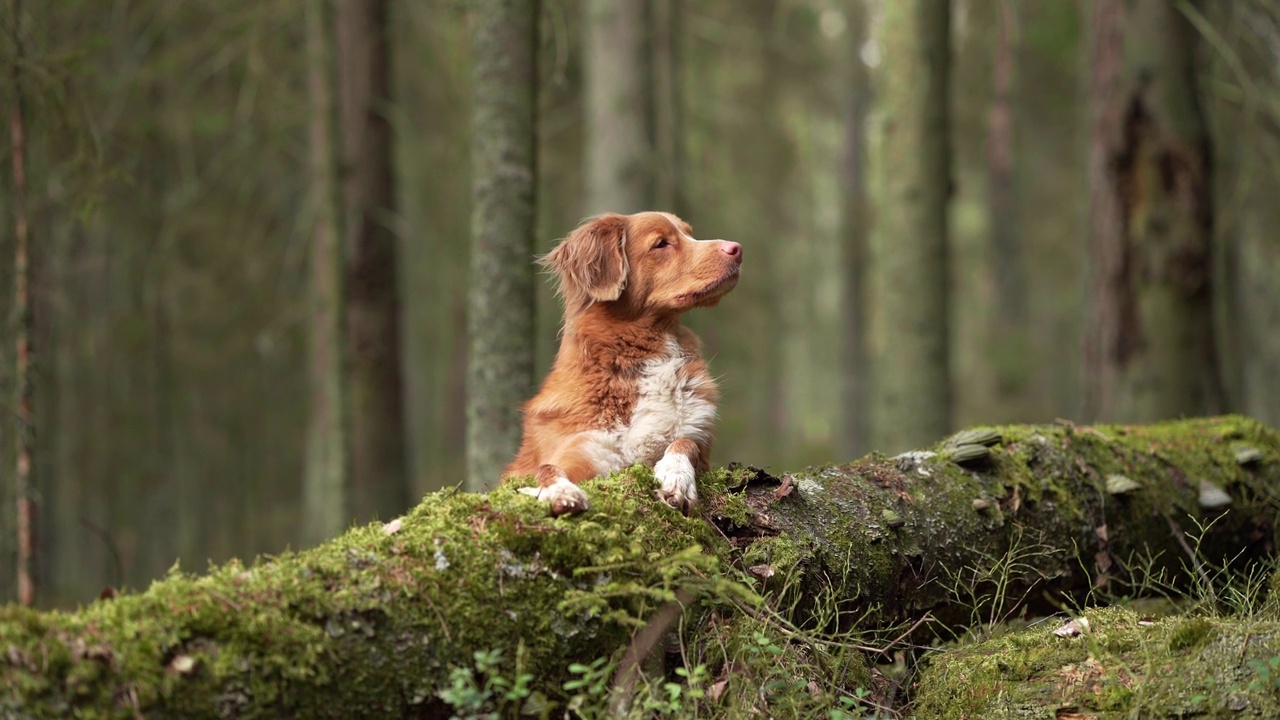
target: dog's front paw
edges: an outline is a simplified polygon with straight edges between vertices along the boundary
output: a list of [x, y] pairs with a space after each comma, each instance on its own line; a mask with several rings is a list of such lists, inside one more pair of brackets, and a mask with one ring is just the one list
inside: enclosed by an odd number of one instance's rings
[[577, 514], [588, 510], [588, 502], [586, 494], [578, 485], [563, 477], [558, 477], [550, 485], [543, 487], [527, 487], [519, 488], [520, 492], [534, 497], [543, 502], [549, 503], [551, 507], [551, 515], [555, 517], [567, 514]]
[[661, 485], [656, 492], [657, 497], [670, 506], [687, 514], [697, 500], [696, 483], [696, 474], [688, 455], [676, 453], [668, 453], [654, 466], [654, 475]]

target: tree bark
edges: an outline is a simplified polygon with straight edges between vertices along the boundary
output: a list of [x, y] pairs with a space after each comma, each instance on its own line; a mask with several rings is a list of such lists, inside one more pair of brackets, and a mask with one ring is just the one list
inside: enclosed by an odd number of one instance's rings
[[532, 0], [487, 0], [471, 5], [473, 77], [472, 169], [473, 173], [472, 244], [468, 326], [469, 339], [467, 431], [468, 489], [479, 491], [495, 485], [518, 448], [521, 432], [520, 406], [533, 392], [535, 293], [533, 258], [536, 208], [536, 56], [539, 3]]
[[1258, 103], [1264, 88], [1275, 88], [1280, 76], [1269, 49], [1270, 33], [1257, 30], [1253, 5], [1236, 3], [1204, 3], [1197, 24], [1204, 23], [1221, 33], [1222, 41], [1233, 48], [1233, 54], [1207, 52], [1203, 87], [1238, 86], [1244, 82], [1243, 92], [1225, 94], [1217, 92], [1203, 93], [1205, 118], [1211, 130], [1215, 216], [1214, 235], [1216, 330], [1227, 407], [1269, 423], [1280, 424], [1280, 344], [1280, 333], [1270, 331], [1280, 317], [1280, 243], [1276, 242], [1274, 228], [1280, 224], [1280, 207], [1274, 202], [1280, 167], [1272, 161], [1280, 147], [1280, 126], [1274, 113], [1262, 111]]
[[34, 495], [35, 440], [34, 389], [34, 348], [35, 324], [30, 285], [31, 244], [26, 203], [26, 131], [24, 114], [23, 55], [20, 31], [22, 11], [21, 0], [12, 0], [10, 28], [14, 51], [10, 72], [13, 93], [10, 114], [11, 164], [13, 188], [14, 254], [14, 302], [13, 306], [15, 347], [14, 382], [14, 437], [16, 446], [12, 493], [15, 514], [16, 586], [17, 601], [26, 607], [34, 604], [36, 591], [34, 522], [36, 515]]
[[1016, 76], [1018, 48], [1015, 8], [1011, 2], [998, 2], [987, 5], [984, 17], [994, 25], [995, 37], [992, 52], [993, 93], [989, 110], [986, 137], [988, 224], [990, 234], [997, 310], [991, 317], [990, 331], [993, 345], [987, 356], [994, 368], [997, 391], [1002, 398], [1013, 401], [1026, 397], [1032, 363], [1027, 360], [1030, 351], [1029, 300], [1023, 254], [1024, 239], [1020, 221], [1017, 185], [1016, 151], [1018, 94]]
[[1211, 240], [1213, 220], [1209, 143], [1194, 84], [1195, 31], [1180, 10], [1164, 0], [1101, 0], [1091, 5], [1089, 203], [1090, 207], [1091, 305], [1085, 345], [1085, 415], [1093, 419], [1138, 422], [1201, 414], [1221, 409], [1222, 394], [1212, 326]]
[[652, 104], [653, 134], [656, 157], [660, 159], [654, 173], [654, 189], [651, 208], [667, 210], [681, 216], [687, 215], [684, 181], [685, 165], [685, 140], [687, 133], [684, 116], [683, 49], [684, 24], [687, 19], [683, 0], [651, 0], [651, 51], [653, 70], [653, 99]]
[[995, 259], [996, 285], [1000, 319], [1006, 331], [1026, 333], [1028, 302], [1017, 213], [1018, 209], [1015, 170], [1015, 64], [1017, 53], [1015, 34], [1014, 10], [1010, 3], [997, 3], [987, 9], [995, 15], [996, 37], [992, 60], [993, 80], [993, 95], [988, 115], [987, 140], [988, 214]]
[[868, 282], [867, 261], [867, 230], [872, 226], [867, 192], [866, 123], [872, 99], [866, 65], [859, 54], [867, 38], [867, 13], [864, 3], [857, 2], [850, 5], [850, 36], [847, 53], [848, 104], [844, 124], [844, 146], [840, 172], [841, 192], [841, 237], [843, 249], [842, 300], [841, 305], [843, 325], [840, 341], [841, 397], [841, 425], [839, 446], [844, 457], [859, 457], [870, 449], [868, 400], [870, 387], [867, 352]]
[[656, 160], [654, 124], [654, 65], [651, 44], [649, 0], [587, 0], [585, 59], [583, 66], [586, 113], [586, 213], [616, 212], [631, 213], [654, 209], [657, 164]]
[[391, 517], [408, 507], [409, 487], [402, 366], [397, 238], [393, 228], [396, 213], [392, 129], [388, 116], [391, 91], [388, 37], [388, 0], [337, 0], [335, 21], [338, 55], [344, 209], [346, 258], [346, 323], [349, 370], [352, 509], [356, 518]]
[[949, 277], [947, 211], [951, 182], [948, 135], [949, 129], [950, 4], [945, 0], [912, 0], [884, 4], [879, 42], [884, 59], [872, 79], [880, 122], [870, 142], [871, 173], [876, 177], [877, 215], [869, 239], [870, 286], [870, 355], [874, 376], [872, 446], [897, 452], [949, 431], [951, 418], [948, 300]]
[[[994, 608], [959, 603], [957, 597], [998, 597], [1002, 614], [1017, 614], [1025, 604], [1054, 608], [1106, 589], [1130, 593], [1129, 571], [1172, 573], [1203, 561], [1245, 563], [1274, 550], [1280, 481], [1280, 433], [1242, 417], [1226, 417], [1146, 426], [1011, 426], [961, 433], [923, 452], [772, 477], [753, 470], [714, 471], [701, 478], [699, 511], [688, 519], [652, 498], [655, 481], [648, 470], [634, 470], [586, 483], [594, 511], [582, 517], [551, 519], [543, 506], [507, 485], [485, 495], [441, 491], [396, 522], [357, 528], [321, 547], [244, 567], [234, 562], [203, 577], [173, 575], [141, 593], [93, 603], [75, 613], [42, 613], [12, 606], [0, 612], [0, 707], [21, 707], [28, 717], [66, 716], [82, 710], [117, 716], [246, 717], [449, 717], [436, 691], [450, 686], [450, 668], [472, 666], [473, 651], [504, 650], [501, 673], [529, 672], [534, 686], [557, 700], [571, 664], [612, 656], [667, 603], [680, 597], [689, 615], [685, 643], [715, 643], [725, 613], [779, 613], [787, 623], [833, 633], [887, 626], [930, 613], [943, 624], [924, 627], [942, 633]], [[1003, 558], [1016, 557], [999, 578], [1001, 593], [982, 574]], [[1204, 527], [1196, 558], [1186, 558], [1184, 533]], [[823, 597], [832, 598], [839, 613], [821, 612]], [[1138, 557], [1153, 558], [1140, 569], [1127, 564]]]
[[348, 433], [348, 417], [344, 331], [344, 255], [341, 239], [341, 201], [337, 179], [338, 140], [334, 126], [337, 117], [334, 58], [330, 39], [332, 12], [331, 0], [313, 0], [306, 6], [308, 69], [308, 90], [310, 98], [310, 201], [314, 215], [310, 253], [309, 371], [311, 400], [304, 491], [304, 536], [310, 544], [337, 534], [350, 520]]

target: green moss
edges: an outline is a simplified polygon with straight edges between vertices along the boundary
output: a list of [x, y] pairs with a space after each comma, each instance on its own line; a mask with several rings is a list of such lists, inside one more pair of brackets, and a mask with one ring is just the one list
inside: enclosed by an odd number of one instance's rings
[[764, 564], [786, 569], [797, 567], [811, 552], [811, 548], [799, 542], [784, 532], [777, 536], [764, 538], [750, 545], [743, 554], [744, 565], [752, 566]]
[[1196, 648], [1215, 631], [1215, 625], [1205, 617], [1190, 617], [1178, 621], [1169, 638], [1168, 647], [1170, 651], [1175, 652]]
[[811, 637], [784, 629], [758, 615], [736, 613], [719, 617], [696, 635], [694, 656], [709, 665], [712, 677], [722, 677], [726, 682], [717, 701], [692, 710], [687, 716], [722, 718], [760, 717], [804, 719], [827, 716], [833, 709], [856, 706], [855, 698], [873, 689], [873, 680], [864, 656], [855, 646], [826, 642], [813, 642]]
[[698, 482], [703, 514], [719, 523], [727, 521], [729, 528], [747, 527], [756, 514], [747, 503], [742, 492], [731, 492], [728, 488], [741, 486], [746, 480], [747, 471], [716, 468], [698, 478]]
[[687, 518], [652, 498], [652, 472], [635, 469], [583, 484], [593, 501], [592, 511], [575, 518], [549, 518], [543, 505], [506, 485], [485, 496], [446, 492], [433, 495], [399, 521], [399, 531], [388, 535], [380, 523], [356, 528], [314, 550], [262, 560], [247, 568], [233, 561], [200, 578], [175, 571], [143, 593], [93, 603], [78, 613], [40, 613], [6, 608], [0, 615], [0, 646], [19, 662], [0, 662], [0, 708], [20, 706], [32, 716], [132, 717], [134, 704], [153, 715], [273, 717], [283, 713], [322, 718], [354, 706], [371, 715], [401, 716], [410, 707], [434, 703], [451, 667], [469, 665], [472, 651], [502, 643], [507, 658], [522, 644], [530, 667], [539, 668], [538, 683], [555, 694], [574, 658], [589, 660], [626, 643], [632, 631], [682, 587], [712, 593], [722, 574], [723, 538], [699, 517]]
[[974, 717], [1017, 718], [1044, 717], [1056, 708], [1071, 705], [1101, 718], [1144, 717], [1174, 717], [1228, 714], [1233, 717], [1273, 717], [1280, 712], [1280, 696], [1259, 685], [1248, 671], [1250, 659], [1268, 657], [1280, 651], [1280, 624], [1250, 620], [1171, 616], [1146, 622], [1134, 611], [1118, 607], [1087, 611], [1088, 629], [1076, 638], [1060, 638], [1051, 632], [1057, 625], [1046, 625], [932, 655], [921, 678], [915, 706], [916, 716], [922, 719]]

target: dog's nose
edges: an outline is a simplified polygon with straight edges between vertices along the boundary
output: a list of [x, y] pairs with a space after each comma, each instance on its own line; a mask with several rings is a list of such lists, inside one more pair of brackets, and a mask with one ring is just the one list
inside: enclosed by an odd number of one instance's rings
[[742, 248], [740, 244], [736, 242], [722, 241], [720, 249], [728, 255], [734, 257], [741, 257], [742, 252]]

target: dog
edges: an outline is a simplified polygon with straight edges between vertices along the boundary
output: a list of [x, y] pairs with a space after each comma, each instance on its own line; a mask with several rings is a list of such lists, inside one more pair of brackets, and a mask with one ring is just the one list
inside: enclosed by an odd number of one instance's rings
[[520, 489], [549, 504], [552, 516], [587, 511], [589, 499], [577, 483], [640, 463], [651, 466], [660, 485], [658, 498], [687, 514], [697, 500], [696, 476], [709, 468], [718, 389], [701, 355], [700, 340], [679, 322], [682, 314], [695, 308], [713, 306], [737, 284], [743, 256], [742, 246], [734, 241], [694, 239], [690, 225], [666, 212], [644, 212], [632, 215], [604, 214], [582, 223], [539, 262], [555, 274], [564, 309], [561, 343], [553, 367], [537, 394], [523, 406], [523, 443], [503, 478], [535, 476], [538, 487]]

